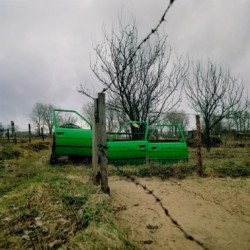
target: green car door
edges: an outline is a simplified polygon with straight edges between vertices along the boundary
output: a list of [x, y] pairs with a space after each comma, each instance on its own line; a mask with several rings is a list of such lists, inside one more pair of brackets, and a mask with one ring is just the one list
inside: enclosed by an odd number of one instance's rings
[[77, 112], [72, 110], [68, 110], [55, 109], [53, 110], [54, 126], [54, 155], [70, 155], [91, 156], [92, 154], [92, 132], [90, 123], [80, 114]]
[[110, 137], [107, 144], [108, 146], [107, 155], [108, 153], [108, 162], [114, 164], [120, 165], [127, 164], [142, 164], [146, 162], [147, 139], [148, 127], [147, 122], [129, 122], [124, 126], [117, 132], [113, 134], [109, 134]]
[[171, 124], [164, 124], [162, 125], [158, 125], [152, 129], [148, 139], [147, 154], [147, 159], [150, 163], [150, 161], [155, 161], [163, 163], [171, 163], [179, 161], [188, 161], [188, 151], [184, 136], [182, 131], [179, 125]]

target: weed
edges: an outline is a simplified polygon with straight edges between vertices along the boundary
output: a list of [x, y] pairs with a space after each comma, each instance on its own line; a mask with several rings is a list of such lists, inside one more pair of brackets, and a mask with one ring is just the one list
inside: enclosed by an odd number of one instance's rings
[[5, 159], [12, 159], [17, 158], [21, 156], [21, 150], [19, 150], [19, 149], [16, 145], [12, 144], [6, 144], [4, 148], [2, 150], [2, 158]]
[[238, 177], [245, 177], [250, 176], [250, 166], [249, 162], [244, 162], [236, 164], [235, 162], [228, 161], [225, 165], [216, 165], [214, 168], [215, 171], [223, 176]]
[[25, 150], [38, 151], [48, 149], [49, 149], [49, 144], [51, 143], [47, 142], [46, 142], [37, 141], [33, 142], [19, 146], [22, 148], [27, 149]]
[[152, 163], [147, 164], [138, 166], [124, 166], [118, 169], [120, 169], [121, 170], [117, 170], [115, 167], [111, 167], [111, 172], [112, 174], [125, 175], [127, 174], [136, 176], [141, 177], [145, 177], [156, 176], [165, 179], [173, 177], [173, 178], [177, 178], [181, 179], [196, 172], [196, 168], [198, 168], [194, 165], [189, 165], [184, 163], [168, 164]]
[[[99, 193], [98, 187], [88, 185], [86, 176], [90, 175], [91, 167], [80, 164], [59, 165], [52, 167], [48, 165], [49, 151], [46, 146], [22, 145], [6, 144], [1, 150], [2, 159], [0, 169], [0, 249], [50, 249], [56, 248], [65, 249], [138, 249], [137, 245], [129, 239], [124, 230], [120, 228], [115, 224], [112, 212], [109, 207], [109, 196]], [[234, 148], [226, 150], [218, 147], [209, 153], [203, 151], [203, 164], [205, 172], [209, 175], [210, 169], [213, 175], [234, 177], [243, 176], [250, 176], [250, 165], [247, 148], [241, 149]], [[164, 179], [169, 178], [184, 178], [197, 172], [196, 151], [190, 149], [190, 160], [188, 164], [180, 163], [165, 165], [154, 163], [138, 166], [124, 166], [120, 167], [123, 173], [140, 177], [157, 176]], [[109, 166], [109, 174], [122, 174], [115, 167]]]

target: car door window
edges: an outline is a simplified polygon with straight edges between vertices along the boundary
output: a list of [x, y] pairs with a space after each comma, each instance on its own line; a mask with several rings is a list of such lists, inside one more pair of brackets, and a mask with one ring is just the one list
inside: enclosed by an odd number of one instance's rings
[[166, 126], [168, 125], [163, 125], [165, 126], [159, 126], [152, 131], [149, 137], [149, 142], [182, 142], [184, 139], [182, 134], [181, 134], [179, 129], [178, 126], [172, 125]]
[[145, 140], [146, 134], [146, 127], [145, 123], [133, 122], [135, 123], [132, 122], [128, 123], [124, 126], [117, 132], [113, 133], [108, 133], [108, 139], [110, 139], [110, 141], [138, 141]]
[[56, 120], [55, 125], [59, 128], [63, 128], [80, 129], [90, 129], [90, 125], [88, 121], [78, 113], [76, 111], [60, 110], [55, 110], [55, 116]]

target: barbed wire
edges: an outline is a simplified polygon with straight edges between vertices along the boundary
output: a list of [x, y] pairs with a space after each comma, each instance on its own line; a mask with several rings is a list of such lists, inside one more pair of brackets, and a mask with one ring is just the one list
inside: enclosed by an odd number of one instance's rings
[[[154, 28], [152, 28], [150, 33], [143, 39], [142, 40], [137, 47], [129, 59], [128, 62], [126, 62], [124, 66], [121, 70], [121, 71], [117, 73], [117, 75], [121, 74], [132, 62], [138, 51], [141, 49], [142, 45], [148, 41], [152, 35], [156, 33], [161, 25], [165, 20], [166, 15], [173, 4], [175, 0], [170, 0], [170, 1], [168, 5], [158, 23]], [[81, 88], [78, 92], [94, 100], [95, 99], [91, 94], [88, 89], [84, 88], [81, 84]], [[104, 93], [109, 89], [111, 88], [112, 84], [111, 82], [106, 88], [103, 88], [102, 93]], [[117, 78], [116, 76], [115, 78]]]
[[207, 250], [209, 249], [204, 245], [204, 243], [197, 239], [191, 234], [186, 231], [183, 227], [173, 216], [170, 212], [168, 208], [163, 203], [161, 198], [155, 194], [153, 190], [149, 188], [144, 184], [140, 183], [138, 179], [127, 172], [126, 172], [122, 170], [117, 166], [116, 167], [117, 171], [119, 172], [121, 176], [126, 177], [126, 179], [132, 181], [135, 185], [140, 187], [144, 189], [147, 194], [153, 196], [155, 200], [159, 205], [164, 212], [167, 218], [168, 217], [169, 218], [172, 224], [173, 224], [182, 232], [186, 239], [194, 242], [202, 248], [202, 249]]
[[[27, 133], [29, 132], [29, 128], [27, 124], [27, 128], [22, 128], [15, 124], [14, 127], [14, 133], [19, 133], [26, 132], [24, 133], [28, 132]], [[11, 132], [12, 134], [12, 129], [11, 124], [5, 125], [1, 124], [0, 127], [0, 132], [6, 133], [7, 131], [8, 129], [10, 134]], [[35, 127], [32, 128], [31, 126], [31, 133], [35, 133], [37, 132], [37, 128]]]
[[[156, 28], [151, 29], [151, 31], [139, 44], [131, 56], [128, 61], [121, 70], [121, 71], [116, 74], [119, 75], [120, 75], [120, 73], [124, 72], [127, 67], [132, 63], [134, 58], [139, 50], [141, 49], [142, 45], [148, 41], [152, 35], [156, 33], [161, 25], [165, 20], [165, 17], [169, 10], [173, 4], [175, 0], [170, 0], [169, 4], [165, 10], [160, 20], [156, 26], [154, 27]], [[112, 83], [112, 81], [107, 87], [102, 90], [102, 93], [106, 92], [111, 87]]]

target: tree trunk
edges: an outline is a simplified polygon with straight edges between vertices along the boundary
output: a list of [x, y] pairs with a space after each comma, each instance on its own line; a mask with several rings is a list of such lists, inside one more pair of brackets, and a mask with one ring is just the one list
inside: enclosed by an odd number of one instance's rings
[[208, 130], [207, 129], [205, 133], [206, 143], [206, 147], [208, 152], [210, 152], [211, 146], [211, 142], [210, 131]]

